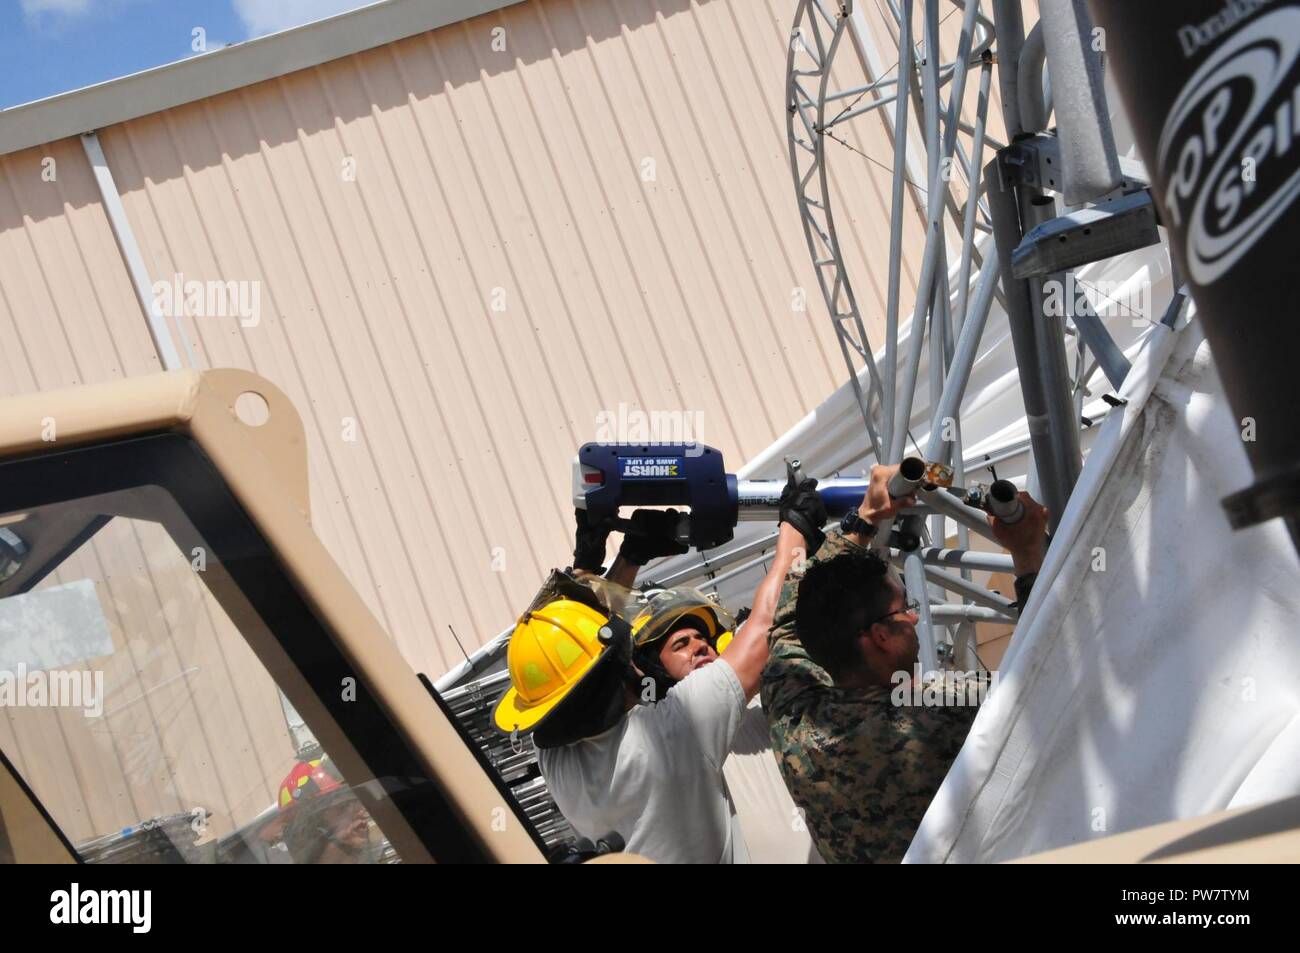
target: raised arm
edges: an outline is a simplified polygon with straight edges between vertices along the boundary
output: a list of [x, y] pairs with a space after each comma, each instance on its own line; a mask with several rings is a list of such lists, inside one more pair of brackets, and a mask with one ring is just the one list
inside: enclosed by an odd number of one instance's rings
[[[664, 510], [636, 509], [630, 519], [634, 526], [625, 536], [616, 559], [604, 574], [607, 579], [629, 589], [634, 587], [639, 570], [653, 558], [682, 554], [688, 551], [688, 547], [675, 539], [674, 534], [679, 515], [675, 509]], [[575, 548], [573, 556], [573, 569], [579, 573], [598, 574], [602, 572], [610, 530], [603, 526], [589, 525], [585, 509], [576, 509], [575, 514]]]
[[1024, 491], [1020, 491], [1019, 497], [1023, 505], [1023, 515], [1019, 521], [1009, 524], [992, 515], [987, 518], [996, 540], [1007, 549], [1013, 558], [1017, 601], [1022, 607], [1027, 600], [1037, 574], [1044, 560], [1048, 541], [1046, 530], [1048, 525], [1049, 511]]
[[639, 570], [652, 559], [684, 554], [690, 549], [687, 545], [678, 541], [675, 535], [680, 515], [676, 509], [661, 510], [637, 509], [632, 513], [631, 520], [633, 527], [626, 532], [617, 557], [606, 577], [628, 588], [633, 588]]
[[748, 699], [757, 692], [769, 652], [768, 639], [783, 583], [792, 566], [816, 551], [823, 539], [822, 528], [828, 518], [816, 490], [816, 481], [809, 478], [796, 483], [792, 472], [782, 496], [776, 549], [768, 572], [755, 591], [750, 615], [723, 655], [735, 671]]

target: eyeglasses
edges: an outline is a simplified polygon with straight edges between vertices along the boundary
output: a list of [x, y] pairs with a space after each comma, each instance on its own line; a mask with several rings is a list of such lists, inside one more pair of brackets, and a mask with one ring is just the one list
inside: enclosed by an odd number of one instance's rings
[[870, 626], [883, 621], [893, 616], [901, 614], [916, 614], [919, 609], [919, 601], [907, 597], [905, 592], [905, 606], [901, 609], [892, 611], [868, 623], [864, 628], [870, 628]]

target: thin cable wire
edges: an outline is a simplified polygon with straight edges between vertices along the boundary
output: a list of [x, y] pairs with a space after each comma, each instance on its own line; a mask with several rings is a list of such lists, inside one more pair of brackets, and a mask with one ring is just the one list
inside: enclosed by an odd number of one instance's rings
[[[873, 158], [842, 139], [828, 129], [823, 129], [822, 134], [830, 138], [851, 151], [861, 156], [869, 162], [892, 174], [896, 171], [891, 167]], [[923, 193], [927, 193], [927, 189], [923, 187], [904, 176], [904, 181]]]

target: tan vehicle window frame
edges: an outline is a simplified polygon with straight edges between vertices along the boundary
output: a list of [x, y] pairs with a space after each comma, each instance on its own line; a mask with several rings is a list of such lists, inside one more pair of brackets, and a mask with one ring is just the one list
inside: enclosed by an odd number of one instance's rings
[[[144, 486], [160, 486], [177, 505], [176, 513], [160, 520], [183, 554], [202, 544], [215, 556], [223, 571], [204, 574], [204, 581], [269, 671], [284, 673], [288, 665], [296, 676], [280, 685], [318, 738], [341, 740], [359, 756], [360, 764], [339, 760], [345, 776], [405, 857], [425, 857], [442, 862], [477, 862], [494, 860], [459, 817], [447, 792], [422, 768], [419, 757], [388, 716], [380, 699], [349, 665], [327, 629], [292, 582], [278, 559], [200, 446], [185, 434], [163, 431], [88, 446], [0, 461], [0, 512], [18, 511]], [[497, 774], [485, 771], [541, 851], [545, 846]], [[356, 700], [343, 702], [337, 692], [316, 691], [314, 686], [338, 685], [344, 677], [357, 678]], [[65, 550], [23, 581], [23, 590], [35, 585], [67, 555]], [[461, 735], [482, 766], [482, 754]], [[41, 812], [56, 831], [57, 827], [42, 807]]]

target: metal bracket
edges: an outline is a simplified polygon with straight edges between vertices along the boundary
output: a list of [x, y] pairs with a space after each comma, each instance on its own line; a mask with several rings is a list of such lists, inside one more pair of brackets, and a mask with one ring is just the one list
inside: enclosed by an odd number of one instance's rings
[[[1030, 186], [1060, 194], [1064, 187], [1060, 142], [1054, 132], [1044, 132], [1018, 140], [1001, 150], [1006, 178], [999, 183], [1001, 187]], [[1126, 157], [1118, 157], [1122, 178], [1117, 188], [1101, 198], [1115, 198], [1149, 186], [1149, 177], [1142, 162]]]
[[1031, 278], [1064, 271], [1155, 244], [1160, 241], [1155, 210], [1149, 190], [1142, 190], [1059, 216], [1032, 229], [1025, 235], [1012, 253], [1011, 268], [1015, 278]]
[[1042, 133], [1010, 143], [1000, 154], [1004, 179], [998, 183], [1004, 189], [1026, 186], [1060, 192], [1061, 184], [1059, 143], [1054, 135]]

